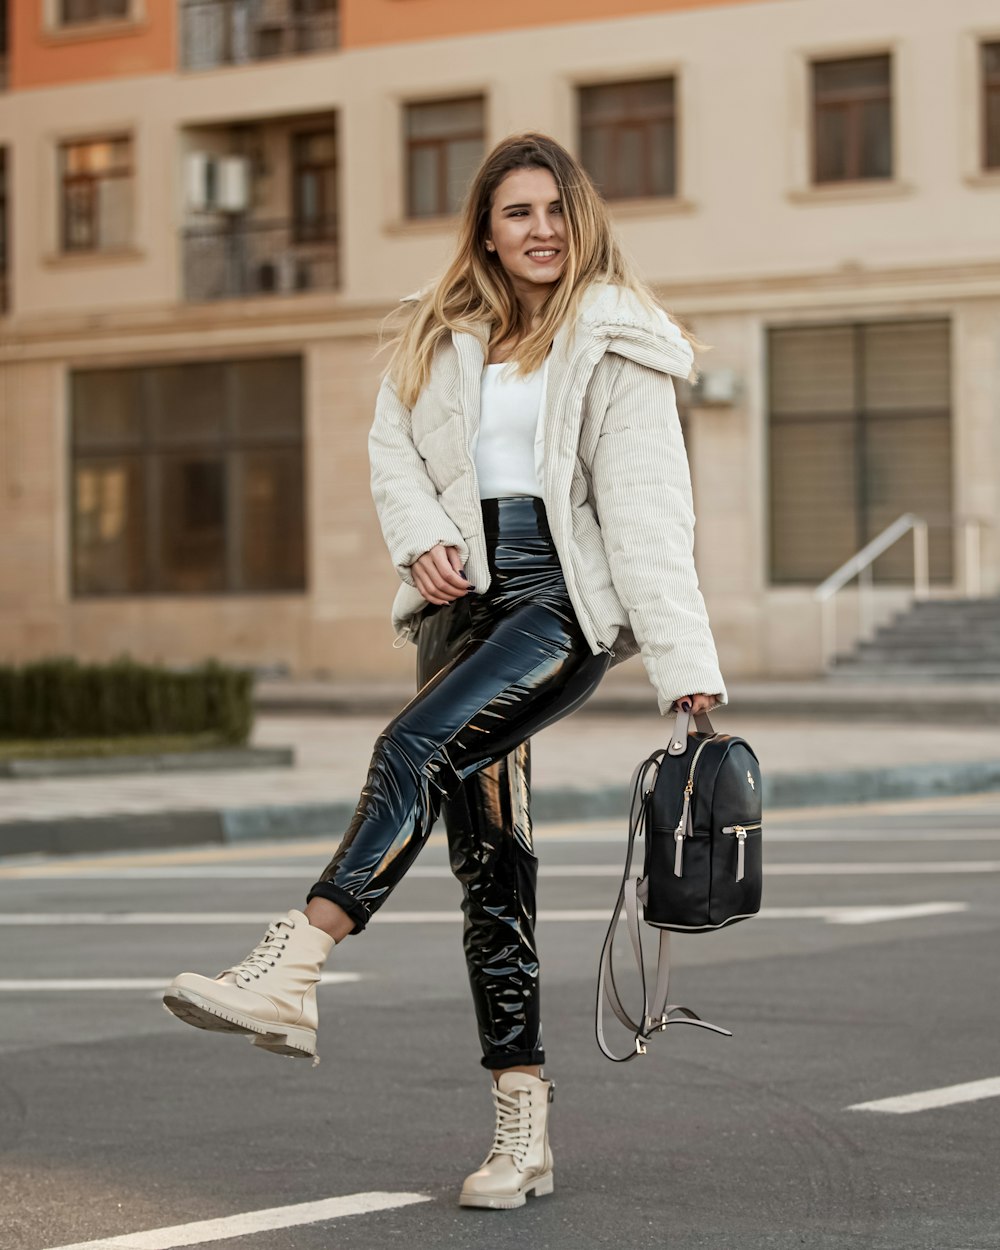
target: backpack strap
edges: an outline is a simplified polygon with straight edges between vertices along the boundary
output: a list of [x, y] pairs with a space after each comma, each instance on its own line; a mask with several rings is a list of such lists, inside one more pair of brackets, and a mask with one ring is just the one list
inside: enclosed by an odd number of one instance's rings
[[[595, 1016], [595, 1029], [598, 1045], [604, 1055], [615, 1062], [623, 1062], [644, 1051], [642, 1026], [630, 1017], [623, 1005], [614, 980], [612, 946], [621, 912], [625, 904], [626, 888], [630, 877], [636, 837], [644, 816], [651, 788], [643, 790], [645, 773], [657, 763], [655, 754], [639, 764], [633, 773], [629, 789], [630, 801], [629, 827], [625, 867], [613, 913], [600, 955]], [[635, 1050], [624, 1055], [616, 1055], [610, 1048], [604, 1036], [604, 1008], [605, 998], [618, 1019], [634, 1036]], [[641, 938], [637, 927], [629, 932], [641, 978], [643, 1000], [642, 1015], [646, 1014], [647, 999], [644, 967], [642, 959]]]
[[[687, 1007], [668, 1003], [670, 968], [670, 932], [666, 928], [660, 931], [656, 983], [651, 1006], [648, 995], [638, 911], [638, 903], [645, 893], [645, 879], [631, 876], [636, 837], [641, 831], [653, 784], [645, 786], [646, 771], [658, 769], [658, 757], [664, 752], [658, 751], [636, 766], [630, 785], [630, 810], [628, 839], [624, 872], [608, 930], [601, 950], [595, 1014], [595, 1032], [599, 1047], [605, 1056], [615, 1062], [625, 1062], [646, 1053], [646, 1045], [653, 1032], [662, 1031], [671, 1023], [683, 1023], [695, 1025], [732, 1037], [731, 1031], [703, 1020]], [[625, 1009], [615, 983], [613, 964], [613, 942], [623, 907], [626, 914], [626, 924], [639, 975], [642, 994], [642, 1008], [638, 1023]], [[622, 1055], [615, 1054], [608, 1045], [604, 1033], [604, 1005], [606, 999], [617, 1019], [633, 1034], [634, 1049]]]

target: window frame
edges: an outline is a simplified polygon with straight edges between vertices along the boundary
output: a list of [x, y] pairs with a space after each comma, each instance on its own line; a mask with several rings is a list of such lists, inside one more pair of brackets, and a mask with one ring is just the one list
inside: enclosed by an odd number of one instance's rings
[[[148, 417], [140, 420], [133, 435], [81, 447], [77, 434], [73, 398], [74, 377], [88, 373], [139, 373], [139, 387], [150, 385], [146, 375], [158, 369], [218, 365], [226, 369], [260, 359], [256, 356], [194, 357], [186, 359], [68, 368], [66, 374], [69, 557], [68, 562], [69, 597], [79, 602], [121, 599], [181, 598], [185, 599], [287, 595], [300, 596], [309, 593], [307, 357], [303, 352], [277, 351], [264, 359], [295, 359], [299, 362], [300, 396], [299, 426], [296, 434], [273, 433], [241, 434], [235, 429], [236, 409], [227, 404], [223, 432], [216, 440], [178, 439], [175, 443], [157, 436]], [[152, 585], [154, 574], [163, 572], [161, 545], [164, 518], [161, 503], [165, 462], [187, 456], [203, 460], [220, 459], [223, 467], [223, 549], [221, 569], [223, 584], [217, 589], [186, 590]], [[139, 524], [144, 577], [142, 586], [121, 590], [83, 589], [77, 575], [79, 528], [77, 497], [77, 473], [87, 462], [110, 461], [137, 463], [141, 513]], [[301, 583], [295, 586], [251, 588], [234, 583], [245, 580], [242, 558], [246, 535], [239, 488], [249, 454], [265, 452], [272, 454], [289, 451], [298, 452], [302, 486], [297, 518], [301, 551]], [[235, 383], [231, 371], [224, 380], [230, 393]]]
[[[979, 172], [988, 176], [1000, 175], [1000, 123], [998, 123], [998, 133], [994, 138], [997, 150], [997, 161], [991, 165], [989, 161], [990, 142], [989, 123], [989, 102], [992, 91], [1000, 97], [1000, 36], [982, 38], [977, 41], [978, 63], [978, 89], [980, 128]], [[989, 48], [997, 49], [998, 65], [993, 79], [987, 74], [986, 55]]]
[[0, 144], [0, 317], [9, 312], [9, 260], [11, 251], [10, 244], [10, 176], [11, 165], [10, 149], [8, 145]]
[[[336, 243], [338, 238], [338, 204], [340, 192], [340, 156], [339, 129], [335, 118], [326, 126], [304, 126], [291, 130], [288, 137], [289, 166], [291, 185], [289, 198], [291, 209], [291, 240], [293, 244], [326, 243]], [[320, 172], [332, 169], [333, 191], [333, 204], [327, 205], [324, 200], [323, 210], [319, 218], [320, 227], [318, 232], [310, 229], [306, 220], [301, 214], [301, 199], [299, 178], [300, 172]], [[300, 161], [298, 152], [302, 142], [314, 136], [329, 134], [333, 137], [334, 156], [331, 162]]]
[[[481, 141], [484, 153], [487, 147], [489, 128], [488, 106], [490, 101], [485, 90], [471, 90], [460, 94], [402, 99], [401, 124], [402, 146], [402, 199], [403, 219], [406, 224], [418, 224], [429, 221], [453, 220], [458, 212], [447, 207], [447, 163], [440, 158], [437, 165], [436, 211], [432, 213], [414, 213], [414, 183], [411, 177], [411, 155], [415, 148], [442, 148], [453, 142]], [[482, 122], [479, 131], [449, 134], [446, 138], [414, 139], [409, 133], [409, 109], [430, 106], [470, 104], [475, 101], [482, 105]]]
[[[57, 250], [61, 257], [94, 256], [118, 253], [134, 248], [135, 242], [136, 150], [135, 135], [129, 130], [110, 129], [104, 133], [59, 138], [56, 143], [56, 177], [58, 201]], [[70, 181], [90, 184], [92, 197], [94, 188], [99, 181], [110, 177], [119, 178], [123, 177], [129, 180], [128, 193], [131, 205], [129, 238], [123, 242], [103, 246], [98, 242], [85, 246], [72, 246], [69, 242], [69, 220], [67, 186]], [[64, 165], [67, 149], [88, 146], [104, 143], [112, 144], [125, 140], [128, 144], [128, 169], [100, 175], [84, 174], [68, 175]], [[101, 221], [92, 204], [92, 225]], [[91, 229], [92, 237], [100, 231]]]
[[[126, 13], [120, 16], [98, 16], [66, 21], [64, 17], [64, 5], [67, 0], [42, 0], [41, 33], [45, 39], [57, 42], [96, 38], [106, 35], [128, 34], [146, 22], [146, 9], [147, 0], [126, 0]], [[102, 0], [94, 0], [98, 5]]]
[[[819, 190], [846, 185], [891, 183], [898, 177], [898, 157], [895, 132], [896, 94], [893, 49], [883, 51], [840, 55], [810, 56], [808, 67], [808, 80], [811, 148], [809, 166], [810, 185]], [[885, 88], [854, 88], [828, 93], [832, 97], [821, 102], [817, 93], [816, 72], [818, 66], [856, 61], [869, 61], [884, 60], [888, 63]], [[867, 175], [860, 171], [861, 153], [861, 113], [863, 105], [884, 100], [888, 106], [887, 125], [890, 149], [890, 168], [888, 174]], [[819, 178], [820, 147], [819, 134], [821, 109], [836, 109], [844, 111], [847, 115], [845, 166], [847, 171], [842, 178]]]
[[587, 122], [584, 116], [584, 92], [591, 90], [626, 90], [652, 83], [667, 82], [671, 84], [672, 100], [668, 110], [659, 116], [651, 115], [639, 118], [632, 114], [626, 115], [624, 119], [602, 125], [615, 128], [634, 128], [641, 123], [670, 121], [673, 133], [673, 159], [671, 173], [673, 188], [671, 192], [659, 192], [649, 189], [651, 181], [650, 171], [648, 130], [643, 125], [643, 151], [646, 176], [644, 190], [634, 195], [626, 195], [606, 193], [598, 187], [607, 204], [626, 205], [641, 201], [659, 201], [670, 203], [680, 200], [681, 77], [677, 69], [670, 68], [662, 71], [575, 82], [576, 150], [582, 162], [585, 129], [596, 124]]

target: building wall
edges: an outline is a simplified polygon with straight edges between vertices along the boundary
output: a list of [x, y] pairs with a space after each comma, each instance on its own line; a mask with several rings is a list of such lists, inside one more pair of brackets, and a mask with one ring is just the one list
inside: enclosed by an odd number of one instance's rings
[[173, 71], [177, 60], [175, 51], [177, 0], [132, 0], [132, 15], [128, 20], [103, 23], [98, 31], [94, 26], [59, 28], [54, 18], [57, 0], [8, 0], [10, 19], [10, 85], [12, 90], [26, 90], [98, 80], [118, 80]]
[[[11, 151], [14, 245], [13, 308], [0, 333], [0, 655], [21, 657], [67, 650], [90, 657], [132, 652], [179, 661], [211, 654], [306, 672], [389, 676], [412, 672], [412, 651], [392, 651], [388, 612], [397, 581], [386, 555], [368, 491], [366, 437], [380, 364], [374, 357], [378, 322], [400, 296], [442, 271], [452, 245], [453, 221], [403, 221], [401, 103], [482, 90], [488, 96], [488, 143], [520, 128], [542, 129], [576, 148], [575, 85], [675, 70], [681, 86], [679, 199], [615, 205], [614, 214], [627, 248], [667, 301], [711, 347], [703, 368], [733, 367], [743, 386], [735, 405], [693, 411], [688, 436], [698, 508], [697, 564], [728, 677], [814, 673], [819, 661], [818, 610], [809, 587], [775, 588], [767, 580], [767, 405], [764, 345], [768, 325], [812, 321], [946, 315], [953, 326], [955, 511], [993, 520], [985, 552], [986, 590], [1000, 589], [1000, 178], [977, 172], [976, 39], [1000, 36], [994, 0], [960, 0], [948, 6], [915, 6], [908, 0], [824, 0], [698, 5], [635, 4], [624, 19], [569, 6], [549, 25], [479, 32], [455, 24], [480, 8], [437, 0], [371, 0], [369, 8], [345, 5], [343, 52], [194, 73], [176, 73], [160, 62], [118, 79], [111, 68], [85, 83], [65, 78], [0, 96], [0, 141]], [[69, 599], [66, 381], [69, 369], [95, 363], [143, 363], [272, 350], [301, 349], [306, 359], [309, 585], [306, 595], [94, 602]], [[182, 299], [179, 235], [184, 216], [181, 157], [188, 127], [334, 111], [340, 151], [342, 286], [337, 292], [192, 305]], [[808, 58], [893, 50], [898, 174], [889, 185], [816, 190], [808, 184]], [[56, 254], [56, 142], [122, 125], [135, 133], [137, 233], [134, 248], [116, 257], [63, 257]], [[358, 14], [383, 9], [420, 28], [394, 27], [418, 46], [367, 37]], [[852, 634], [856, 604], [846, 595], [840, 612], [844, 639]], [[614, 680], [644, 679], [637, 660], [617, 671]], [[881, 612], [900, 602], [899, 591], [885, 591]]]
[[[691, 9], [731, 7], [756, 0], [550, 0], [543, 6], [528, 0], [513, 0], [502, 6], [469, 3], [463, 0], [348, 0], [343, 7], [343, 39], [345, 47], [372, 46], [474, 34], [483, 35], [503, 30], [532, 31], [538, 27], [581, 22], [602, 22], [647, 13], [661, 14]], [[784, 0], [785, 3], [802, 3], [802, 0]]]

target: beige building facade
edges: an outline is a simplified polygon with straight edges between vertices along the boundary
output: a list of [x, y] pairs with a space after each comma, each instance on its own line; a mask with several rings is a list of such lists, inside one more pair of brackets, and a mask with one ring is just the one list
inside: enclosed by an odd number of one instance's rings
[[[684, 6], [591, 20], [347, 47], [330, 35], [254, 56], [255, 19], [224, 29], [179, 5], [172, 68], [18, 88], [0, 94], [0, 138], [6, 182], [6, 313], [0, 320], [0, 658], [17, 661], [57, 654], [104, 659], [123, 653], [180, 664], [210, 656], [263, 668], [382, 680], [412, 673], [413, 652], [393, 649], [388, 610], [396, 585], [369, 495], [366, 438], [379, 377], [378, 324], [398, 299], [443, 270], [453, 241], [455, 198], [474, 156], [513, 130], [545, 130], [598, 165], [621, 236], [640, 269], [709, 350], [700, 360], [704, 380], [685, 401], [685, 426], [695, 490], [699, 571], [727, 679], [815, 674], [822, 665], [817, 584], [903, 512], [929, 519], [934, 593], [1000, 592], [1000, 100], [1000, 18], [993, 0], [797, 0]], [[883, 561], [874, 597], [880, 614], [908, 601], [906, 543]], [[857, 606], [848, 590], [841, 606], [841, 643], [852, 640]], [[636, 662], [613, 679], [644, 680]]]

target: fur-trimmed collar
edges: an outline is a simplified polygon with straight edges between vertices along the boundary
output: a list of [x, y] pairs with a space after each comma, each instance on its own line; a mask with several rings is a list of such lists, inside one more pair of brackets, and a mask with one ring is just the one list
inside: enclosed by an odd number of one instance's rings
[[[575, 329], [587, 332], [593, 338], [606, 340], [608, 349], [675, 376], [686, 378], [692, 373], [694, 350], [680, 329], [662, 308], [651, 310], [628, 288], [615, 283], [594, 282], [583, 293]], [[430, 289], [425, 287], [402, 298], [401, 303], [418, 302]], [[569, 328], [565, 326], [559, 337]]]
[[661, 307], [651, 310], [628, 288], [612, 283], [593, 283], [584, 294], [578, 321], [593, 337], [607, 339], [609, 350], [629, 356], [664, 372], [685, 378], [691, 374], [694, 358], [693, 349], [681, 330]]

